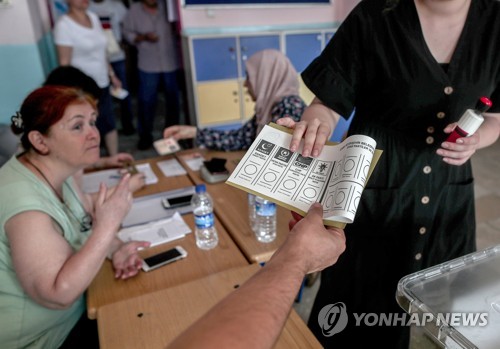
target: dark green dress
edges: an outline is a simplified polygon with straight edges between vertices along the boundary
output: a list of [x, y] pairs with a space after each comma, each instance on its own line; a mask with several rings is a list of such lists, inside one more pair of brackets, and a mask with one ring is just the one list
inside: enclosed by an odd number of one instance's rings
[[[323, 52], [302, 74], [303, 80], [322, 102], [343, 116], [349, 116], [355, 107], [355, 115], [348, 134], [364, 134], [373, 137], [384, 152], [363, 194], [354, 223], [346, 227], [347, 249], [336, 264], [322, 272], [321, 284], [309, 322], [310, 327], [326, 348], [407, 347], [407, 329], [400, 326], [356, 326], [354, 314], [403, 312], [394, 300], [398, 280], [407, 274], [475, 251], [475, 223], [473, 179], [470, 161], [462, 166], [448, 166], [436, 152], [446, 137], [443, 130], [447, 124], [458, 120], [466, 108], [473, 108], [480, 96], [489, 96], [494, 104], [490, 112], [500, 112], [500, 2], [492, 0], [472, 0], [466, 23], [453, 56], [446, 69], [434, 59], [425, 43], [413, 0], [401, 0], [389, 10], [385, 0], [364, 0], [352, 11]], [[346, 329], [329, 337], [324, 334], [328, 329], [318, 324], [319, 312], [325, 305], [343, 302], [349, 318]]]

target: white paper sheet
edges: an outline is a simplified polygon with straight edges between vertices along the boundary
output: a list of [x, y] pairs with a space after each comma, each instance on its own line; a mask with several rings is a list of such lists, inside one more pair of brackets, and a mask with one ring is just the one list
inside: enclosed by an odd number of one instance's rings
[[157, 161], [157, 165], [160, 169], [164, 175], [166, 177], [170, 177], [184, 175], [188, 173], [186, 171], [179, 162], [175, 159], [169, 159], [171, 160], [166, 160], [158, 162]]
[[[122, 176], [121, 172], [124, 170], [120, 169], [108, 169], [110, 170], [105, 170], [88, 173], [82, 176], [82, 185], [84, 193], [94, 193], [99, 191], [100, 183], [103, 183], [108, 187], [116, 186], [119, 182]], [[158, 178], [154, 173], [149, 163], [136, 165], [137, 170], [145, 175], [145, 181], [146, 185], [154, 184], [158, 182]]]
[[151, 247], [160, 244], [172, 241], [183, 237], [191, 231], [190, 227], [185, 223], [178, 211], [172, 217], [153, 222], [122, 229], [118, 232], [118, 236], [123, 242], [134, 241], [148, 241], [151, 243]]
[[192, 212], [191, 206], [180, 207], [173, 209], [165, 209], [162, 204], [162, 198], [173, 198], [187, 195], [194, 194], [195, 190], [194, 185], [182, 188], [141, 197], [133, 199], [132, 208], [122, 222], [122, 226], [125, 227], [142, 224], [167, 218], [173, 216], [176, 211], [182, 214]]

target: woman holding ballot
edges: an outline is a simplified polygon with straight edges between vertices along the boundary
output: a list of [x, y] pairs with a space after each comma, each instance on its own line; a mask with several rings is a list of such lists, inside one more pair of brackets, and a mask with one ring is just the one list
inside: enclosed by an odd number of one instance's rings
[[96, 100], [79, 90], [57, 86], [45, 86], [34, 91], [25, 99], [20, 110], [12, 119], [12, 129], [16, 134], [20, 134], [24, 152], [11, 158], [0, 170], [0, 310], [0, 342], [3, 348], [56, 348], [97, 347], [97, 328], [86, 318], [84, 293], [108, 255], [112, 260], [116, 278], [126, 279], [137, 274], [142, 262], [136, 249], [149, 246], [144, 242], [134, 242], [123, 244], [116, 235], [122, 220], [130, 209], [132, 196], [128, 187], [130, 175], [125, 175], [117, 187], [108, 190], [103, 184], [95, 201], [83, 194], [75, 183], [73, 175], [98, 160], [100, 137], [95, 125], [97, 115]]
[[[383, 153], [362, 195], [354, 222], [345, 228], [347, 250], [336, 265], [323, 271], [320, 288], [309, 321], [310, 327], [326, 348], [366, 347], [408, 348], [409, 328], [404, 321], [376, 324], [360, 320], [362, 315], [376, 314], [378, 318], [405, 318], [395, 299], [398, 281], [405, 275], [475, 251], [474, 182], [470, 160], [475, 150], [490, 145], [498, 139], [500, 111], [500, 20], [500, 2], [491, 0], [372, 0], [360, 2], [341, 25], [323, 52], [302, 74], [304, 82], [317, 97], [304, 113], [300, 123], [285, 118], [277, 123], [295, 128], [291, 149], [297, 150], [300, 139], [305, 138], [302, 155], [317, 157], [331, 134], [340, 115], [347, 116], [356, 109], [348, 134], [363, 134], [374, 138]], [[484, 116], [485, 121], [475, 134], [452, 143], [446, 140], [465, 110], [474, 107], [481, 96], [489, 97], [494, 104]], [[330, 332], [332, 324], [325, 307], [341, 302], [349, 317], [346, 329], [338, 333]]]
[[164, 130], [164, 138], [172, 137], [177, 140], [195, 138], [198, 146], [218, 150], [244, 150], [248, 149], [263, 126], [280, 118], [289, 117], [295, 121], [299, 120], [306, 106], [304, 102], [299, 95], [299, 85], [298, 74], [287, 57], [277, 50], [268, 49], [255, 53], [246, 62], [246, 68], [247, 78], [244, 85], [255, 104], [255, 115], [240, 128], [232, 130], [198, 129], [194, 126], [177, 125], [169, 127]]

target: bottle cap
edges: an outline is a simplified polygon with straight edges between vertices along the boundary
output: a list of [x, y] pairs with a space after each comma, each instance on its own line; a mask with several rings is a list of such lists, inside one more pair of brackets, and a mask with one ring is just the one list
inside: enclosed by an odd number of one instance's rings
[[475, 110], [479, 112], [480, 113], [486, 112], [492, 105], [492, 103], [490, 99], [484, 96], [478, 100], [478, 101], [476, 105]]
[[202, 193], [206, 192], [206, 188], [205, 184], [198, 184], [200, 185], [196, 185], [196, 190], [195, 188], [196, 193]]
[[476, 132], [484, 120], [483, 116], [480, 114], [476, 112], [469, 109], [463, 115], [458, 122], [457, 128], [458, 127], [468, 135], [471, 135]]

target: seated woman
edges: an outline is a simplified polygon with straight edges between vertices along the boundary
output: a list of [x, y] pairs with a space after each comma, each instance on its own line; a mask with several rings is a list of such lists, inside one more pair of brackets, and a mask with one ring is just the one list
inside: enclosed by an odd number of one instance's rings
[[[52, 85], [57, 86], [64, 86], [71, 87], [82, 90], [84, 92], [91, 95], [96, 101], [98, 103], [101, 92], [100, 88], [92, 78], [73, 66], [59, 66], [50, 72], [43, 85], [48, 86]], [[86, 167], [85, 170], [95, 170], [109, 168], [125, 167], [134, 161], [133, 155], [124, 152], [120, 152], [114, 155], [101, 157], [90, 166]], [[133, 192], [142, 188], [145, 184], [145, 176], [141, 173], [137, 173], [131, 177], [129, 188]], [[75, 174], [74, 177], [79, 185], [82, 186], [82, 180], [81, 176], [83, 173], [82, 170], [79, 174]]]
[[244, 85], [255, 103], [255, 115], [239, 129], [222, 131], [208, 128], [198, 129], [194, 126], [177, 125], [166, 128], [163, 133], [164, 138], [172, 137], [177, 140], [195, 138], [197, 146], [218, 150], [247, 150], [264, 125], [284, 117], [290, 117], [298, 122], [306, 106], [299, 94], [299, 82], [297, 72], [286, 56], [279, 51], [268, 49], [253, 54], [246, 62], [246, 70], [247, 78]]
[[[130, 209], [132, 197], [129, 187], [130, 174], [125, 175], [117, 186], [111, 190], [102, 185], [95, 201], [81, 193], [72, 176], [83, 168], [96, 162], [99, 157], [100, 135], [95, 125], [97, 113], [95, 99], [79, 90], [56, 86], [45, 86], [34, 91], [24, 100], [20, 111], [12, 119], [12, 128], [15, 134], [20, 134], [24, 152], [11, 158], [0, 170], [0, 328], [0, 342], [3, 348], [92, 348], [97, 336], [95, 322], [86, 319], [84, 293], [99, 270], [107, 255], [111, 257], [116, 278], [126, 279], [137, 274], [142, 262], [136, 250], [148, 246], [147, 242], [122, 243], [116, 236], [122, 220]], [[89, 334], [81, 330], [90, 323], [94, 323], [93, 331]], [[81, 333], [81, 337], [74, 338], [74, 333]]]
[[[45, 86], [52, 85], [73, 87], [74, 88], [80, 89], [94, 97], [98, 104], [101, 93], [101, 90], [93, 78], [84, 73], [79, 69], [69, 65], [57, 67], [49, 73], [43, 85]], [[92, 164], [91, 169], [95, 169], [115, 167], [121, 167], [134, 160], [133, 156], [130, 154], [121, 152], [111, 156], [101, 157], [96, 163]]]

